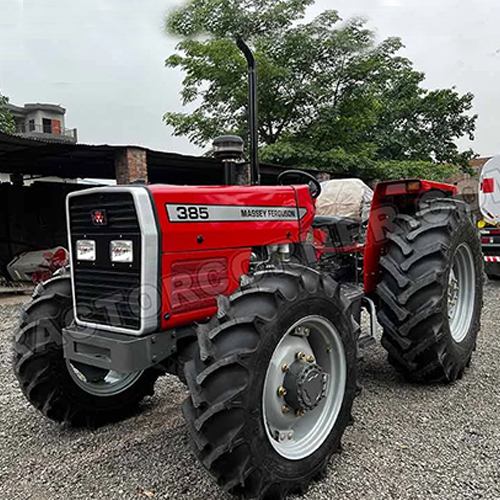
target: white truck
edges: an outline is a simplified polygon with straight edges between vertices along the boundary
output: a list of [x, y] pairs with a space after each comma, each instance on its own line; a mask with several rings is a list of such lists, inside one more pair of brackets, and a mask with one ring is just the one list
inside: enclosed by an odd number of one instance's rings
[[481, 240], [485, 263], [485, 269], [486, 273], [490, 279], [500, 279], [500, 155], [494, 157], [486, 163], [482, 170], [479, 188], [479, 205], [483, 218], [478, 224], [481, 230]]

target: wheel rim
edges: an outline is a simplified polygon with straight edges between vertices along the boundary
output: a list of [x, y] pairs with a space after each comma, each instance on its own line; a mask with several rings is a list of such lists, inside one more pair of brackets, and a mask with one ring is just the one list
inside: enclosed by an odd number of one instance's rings
[[451, 335], [455, 342], [460, 343], [467, 337], [473, 318], [475, 303], [476, 290], [475, 285], [475, 271], [473, 255], [471, 249], [467, 244], [463, 243], [457, 249], [454, 256], [452, 268], [450, 272], [448, 286], [448, 315]]
[[[321, 447], [333, 429], [341, 409], [346, 389], [347, 367], [343, 343], [340, 335], [334, 325], [322, 316], [307, 316], [295, 323], [285, 334], [275, 349], [267, 371], [263, 389], [263, 415], [267, 436], [274, 449], [282, 456], [290, 460], [300, 460], [309, 456]], [[323, 398], [316, 407], [300, 414], [290, 407], [280, 390], [284, 386], [287, 368], [297, 361], [297, 353], [313, 357], [315, 365], [321, 367], [324, 373]], [[284, 407], [290, 410], [284, 413]]]
[[139, 378], [144, 371], [123, 374], [111, 370], [107, 371], [103, 370], [101, 376], [89, 381], [89, 375], [84, 373], [86, 371], [80, 367], [78, 368], [68, 361], [67, 362], [68, 370], [71, 377], [78, 386], [86, 392], [95, 396], [104, 397], [114, 396], [123, 392], [132, 386]]

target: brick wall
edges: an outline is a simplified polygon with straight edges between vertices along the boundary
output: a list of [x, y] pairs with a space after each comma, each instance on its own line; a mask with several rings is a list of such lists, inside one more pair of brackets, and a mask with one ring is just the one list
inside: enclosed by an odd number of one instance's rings
[[143, 179], [146, 183], [148, 182], [147, 163], [147, 155], [145, 150], [137, 148], [123, 148], [125, 149], [116, 151], [115, 156], [115, 170], [117, 183], [122, 185], [125, 184], [129, 184], [139, 179]]
[[484, 166], [492, 157], [481, 157], [483, 158], [479, 158], [471, 159], [469, 163], [472, 169], [477, 173], [481, 171], [481, 170]]

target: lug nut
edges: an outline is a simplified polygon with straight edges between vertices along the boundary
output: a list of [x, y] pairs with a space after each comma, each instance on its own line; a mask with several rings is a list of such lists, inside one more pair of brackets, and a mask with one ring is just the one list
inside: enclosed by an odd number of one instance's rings
[[299, 351], [296, 355], [296, 358], [300, 360], [303, 360], [305, 358], [305, 354], [303, 352]]
[[309, 355], [306, 357], [306, 361], [310, 363], [314, 362], [314, 357], [312, 355]]
[[283, 363], [281, 367], [282, 372], [286, 373], [288, 371], [288, 367], [287, 363]]
[[310, 334], [310, 329], [307, 327], [305, 327], [304, 330], [304, 335], [307, 336]]
[[289, 413], [290, 409], [288, 406], [284, 405], [282, 407], [282, 413], [285, 414]]
[[278, 389], [277, 394], [278, 392], [278, 396], [282, 397], [286, 395], [287, 393], [286, 389], [282, 386], [281, 385]]
[[298, 410], [296, 411], [296, 415], [297, 417], [301, 417], [305, 414], [304, 410]]

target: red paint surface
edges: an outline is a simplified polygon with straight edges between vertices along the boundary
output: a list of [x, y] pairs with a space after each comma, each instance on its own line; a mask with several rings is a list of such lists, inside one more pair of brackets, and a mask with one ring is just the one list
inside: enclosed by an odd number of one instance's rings
[[[240, 277], [248, 272], [249, 261], [252, 247], [283, 243], [297, 243], [306, 240], [315, 215], [314, 204], [307, 185], [266, 187], [260, 186], [184, 186], [154, 185], [149, 187], [154, 199], [161, 228], [162, 308], [162, 329], [168, 329], [210, 318], [216, 311], [216, 296], [230, 294], [238, 287]], [[374, 291], [380, 279], [379, 261], [386, 243], [384, 228], [397, 213], [398, 203], [411, 199], [416, 200], [423, 194], [432, 190], [446, 191], [451, 195], [457, 195], [457, 188], [446, 184], [410, 179], [412, 180], [381, 182], [376, 187], [370, 215], [366, 245], [364, 249], [364, 283], [366, 293]], [[201, 222], [170, 222], [165, 204], [219, 205], [304, 208], [307, 212], [300, 220]], [[409, 181], [418, 182], [419, 191], [407, 192], [406, 185]], [[320, 236], [317, 242], [319, 252], [326, 250]], [[363, 247], [356, 246], [342, 251], [363, 251]], [[388, 189], [391, 197], [386, 196]]]
[[[273, 187], [251, 186], [184, 186], [154, 185], [149, 187], [154, 199], [161, 228], [162, 306], [162, 328], [167, 329], [210, 318], [216, 311], [216, 296], [230, 294], [238, 287], [240, 277], [248, 272], [249, 261], [252, 247], [283, 243], [298, 243], [306, 238], [315, 214], [314, 205], [306, 185]], [[282, 221], [170, 222], [165, 204], [219, 205], [305, 208], [308, 212], [299, 220]]]

